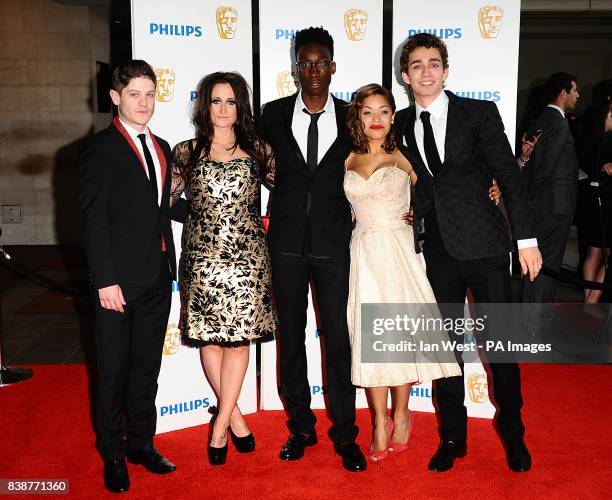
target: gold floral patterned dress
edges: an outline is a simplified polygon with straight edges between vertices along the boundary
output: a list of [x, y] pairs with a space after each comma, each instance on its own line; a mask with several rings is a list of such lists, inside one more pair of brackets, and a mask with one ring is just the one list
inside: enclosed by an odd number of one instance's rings
[[183, 229], [180, 269], [181, 305], [181, 330], [185, 344], [198, 346], [213, 344], [227, 346], [248, 344], [252, 341], [273, 336], [276, 328], [276, 320], [272, 297], [270, 260], [260, 216], [260, 180], [271, 180], [274, 171], [268, 170], [261, 175], [256, 161], [249, 157], [236, 158], [222, 163], [202, 157], [187, 168], [194, 142], [190, 140], [178, 144], [173, 151], [173, 195], [184, 191], [188, 202], [187, 216]]

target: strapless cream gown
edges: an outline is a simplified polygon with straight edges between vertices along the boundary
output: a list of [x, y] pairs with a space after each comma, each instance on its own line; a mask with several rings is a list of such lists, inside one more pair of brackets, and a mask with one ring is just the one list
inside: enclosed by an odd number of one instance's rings
[[[378, 168], [367, 180], [354, 171], [346, 171], [344, 179], [344, 191], [355, 213], [356, 222], [350, 245], [350, 274], [347, 316], [352, 349], [352, 381], [354, 385], [363, 387], [394, 386], [461, 375], [460, 368], [449, 355], [439, 356], [445, 362], [432, 362], [418, 363], [414, 354], [406, 353], [406, 362], [382, 363], [362, 363], [361, 303], [412, 304], [435, 304], [435, 296], [427, 278], [423, 255], [415, 253], [413, 229], [402, 220], [403, 215], [408, 212], [410, 205], [410, 176], [398, 167], [392, 165]], [[448, 340], [445, 332], [416, 332], [415, 339], [423, 339], [425, 335], [442, 335]], [[437, 312], [437, 305], [432, 308]]]

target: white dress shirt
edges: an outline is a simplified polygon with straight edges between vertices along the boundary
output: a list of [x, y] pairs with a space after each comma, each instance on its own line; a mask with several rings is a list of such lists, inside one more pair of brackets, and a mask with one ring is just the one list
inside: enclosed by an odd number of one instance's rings
[[[436, 99], [426, 108], [421, 107], [419, 104], [415, 102], [416, 114], [416, 118], [414, 128], [416, 142], [418, 149], [427, 169], [431, 174], [431, 170], [427, 164], [424, 145], [424, 131], [423, 124], [420, 117], [422, 111], [428, 111], [430, 114], [430, 121], [441, 162], [443, 163], [445, 158], [445, 144], [449, 98], [443, 90]], [[518, 249], [533, 247], [537, 247], [537, 238], [531, 238], [529, 239], [517, 240], [517, 245]]]
[[[329, 93], [327, 101], [323, 109], [325, 111], [319, 118], [317, 122], [318, 130], [318, 152], [317, 159], [319, 163], [338, 135], [338, 131], [336, 121], [335, 108], [332, 96]], [[311, 120], [310, 115], [302, 111], [306, 107], [299, 91], [295, 104], [292, 125], [292, 131], [295, 138], [305, 159], [307, 158], [307, 144], [308, 130]], [[308, 110], [311, 112], [317, 112], [322, 110]]]
[[431, 114], [430, 119], [437, 148], [441, 162], [444, 163], [445, 157], [445, 144], [447, 121], [449, 99], [445, 92], [441, 92], [439, 96], [426, 108], [421, 107], [418, 103], [415, 103], [416, 112], [415, 129], [414, 129], [417, 146], [421, 157], [430, 173], [432, 173], [427, 163], [424, 145], [424, 131], [423, 124], [420, 117], [422, 111], [427, 111]]
[[149, 174], [144, 155], [143, 147], [138, 135], [142, 133], [146, 134], [146, 143], [152, 157], [155, 169], [157, 183], [158, 201], [158, 205], [161, 205], [162, 189], [162, 185], [161, 166], [151, 136], [150, 131], [147, 126], [144, 132], [139, 132], [131, 126], [120, 119], [120, 121], [134, 143], [138, 151], [144, 167], [145, 174], [149, 179]]

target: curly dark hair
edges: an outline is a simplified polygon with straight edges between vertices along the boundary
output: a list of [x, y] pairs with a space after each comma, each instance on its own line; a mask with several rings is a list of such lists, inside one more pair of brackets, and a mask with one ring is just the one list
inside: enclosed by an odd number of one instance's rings
[[[358, 154], [365, 154], [369, 152], [368, 139], [364, 132], [363, 124], [360, 118], [360, 113], [364, 100], [369, 97], [375, 95], [380, 95], [385, 98], [394, 113], [396, 109], [395, 101], [393, 95], [389, 91], [379, 84], [373, 83], [364, 86], [358, 89], [355, 96], [350, 105], [347, 117], [347, 126], [351, 140], [351, 150]], [[394, 128], [392, 127], [385, 139], [383, 146], [385, 152], [390, 153], [394, 151], [396, 147], [396, 142]]]
[[267, 161], [265, 144], [256, 132], [255, 124], [249, 98], [250, 92], [249, 86], [243, 77], [238, 72], [215, 72], [204, 77], [198, 85], [197, 90], [198, 95], [193, 106], [192, 122], [196, 132], [196, 144], [191, 153], [187, 168], [191, 168], [200, 158], [209, 156], [214, 134], [214, 126], [210, 117], [211, 95], [216, 84], [230, 84], [234, 93], [236, 104], [237, 120], [233, 127], [235, 135], [235, 142], [232, 146], [234, 150], [239, 147], [255, 160], [259, 167], [263, 168]]
[[444, 70], [448, 67], [448, 51], [445, 43], [442, 39], [435, 35], [427, 33], [419, 33], [410, 37], [403, 45], [400, 57], [400, 67], [403, 74], [408, 72], [409, 55], [416, 49], [421, 47], [428, 48], [436, 48], [440, 53]]
[[294, 40], [294, 49], [296, 60], [298, 55], [299, 49], [303, 46], [310, 44], [317, 44], [325, 46], [329, 49], [332, 60], [334, 56], [334, 40], [327, 30], [322, 27], [308, 27], [310, 28], [299, 30], [296, 34]]

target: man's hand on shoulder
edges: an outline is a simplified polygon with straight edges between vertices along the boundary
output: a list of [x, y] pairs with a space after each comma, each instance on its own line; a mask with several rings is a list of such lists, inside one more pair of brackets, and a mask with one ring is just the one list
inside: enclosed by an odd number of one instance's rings
[[531, 281], [535, 280], [541, 269], [542, 265], [542, 258], [539, 250], [537, 246], [523, 248], [518, 250], [518, 254], [521, 267], [522, 275], [526, 275], [528, 274]]
[[119, 285], [111, 285], [111, 286], [99, 289], [99, 297], [102, 308], [112, 310], [123, 313], [126, 302], [123, 296], [122, 291]]

